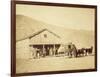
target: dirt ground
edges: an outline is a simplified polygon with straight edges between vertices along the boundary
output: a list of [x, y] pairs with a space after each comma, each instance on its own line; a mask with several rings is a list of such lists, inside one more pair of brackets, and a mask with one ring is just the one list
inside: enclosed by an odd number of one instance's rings
[[28, 60], [21, 59], [17, 59], [16, 62], [16, 72], [19, 73], [32, 72], [36, 72], [51, 71], [56, 71], [67, 70], [82, 69], [90, 69], [94, 68], [95, 64], [94, 66], [95, 61], [95, 57], [92, 55], [93, 56], [88, 56], [77, 58], [69, 58], [65, 56], [63, 57], [64, 56], [60, 57], [48, 57], [37, 59], [26, 59]]

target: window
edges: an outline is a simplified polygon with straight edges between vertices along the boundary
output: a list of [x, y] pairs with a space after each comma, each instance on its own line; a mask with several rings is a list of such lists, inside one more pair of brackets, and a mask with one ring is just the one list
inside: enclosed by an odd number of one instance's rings
[[47, 34], [44, 34], [44, 37], [47, 38]]

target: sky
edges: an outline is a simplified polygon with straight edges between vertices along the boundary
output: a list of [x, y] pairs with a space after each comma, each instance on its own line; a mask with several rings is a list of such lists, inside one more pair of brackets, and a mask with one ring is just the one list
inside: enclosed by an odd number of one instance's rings
[[58, 26], [70, 29], [83, 30], [90, 30], [88, 31], [92, 30], [93, 32], [94, 28], [95, 22], [94, 23], [95, 15], [95, 9], [91, 8], [78, 8], [68, 7], [64, 7], [48, 6], [33, 5], [17, 4], [16, 7], [16, 14], [24, 15], [40, 21], [50, 24], [57, 26]]

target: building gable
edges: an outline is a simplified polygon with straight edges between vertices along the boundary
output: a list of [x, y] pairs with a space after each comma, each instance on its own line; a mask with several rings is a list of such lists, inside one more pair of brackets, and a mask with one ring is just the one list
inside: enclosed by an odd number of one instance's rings
[[47, 29], [43, 29], [35, 33], [31, 36], [28, 38], [31, 38], [45, 31], [49, 31], [48, 32], [53, 34], [55, 36], [59, 38], [61, 37], [59, 36]]
[[45, 29], [41, 31], [40, 32], [35, 34], [35, 35], [30, 37], [30, 43], [33, 44], [58, 44], [60, 39], [60, 37], [54, 33], [46, 29]]

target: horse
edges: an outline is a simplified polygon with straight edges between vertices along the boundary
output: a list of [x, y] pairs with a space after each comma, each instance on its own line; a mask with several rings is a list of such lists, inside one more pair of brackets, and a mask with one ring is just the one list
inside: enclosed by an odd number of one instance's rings
[[77, 49], [77, 57], [79, 57], [84, 56], [85, 52], [85, 49], [83, 48], [79, 49]]
[[92, 54], [93, 47], [92, 46], [89, 48], [85, 48], [77, 49], [77, 55], [78, 57], [85, 56]]
[[85, 55], [88, 56], [86, 55], [91, 55], [93, 51], [93, 46], [89, 47], [91, 48], [85, 48]]

